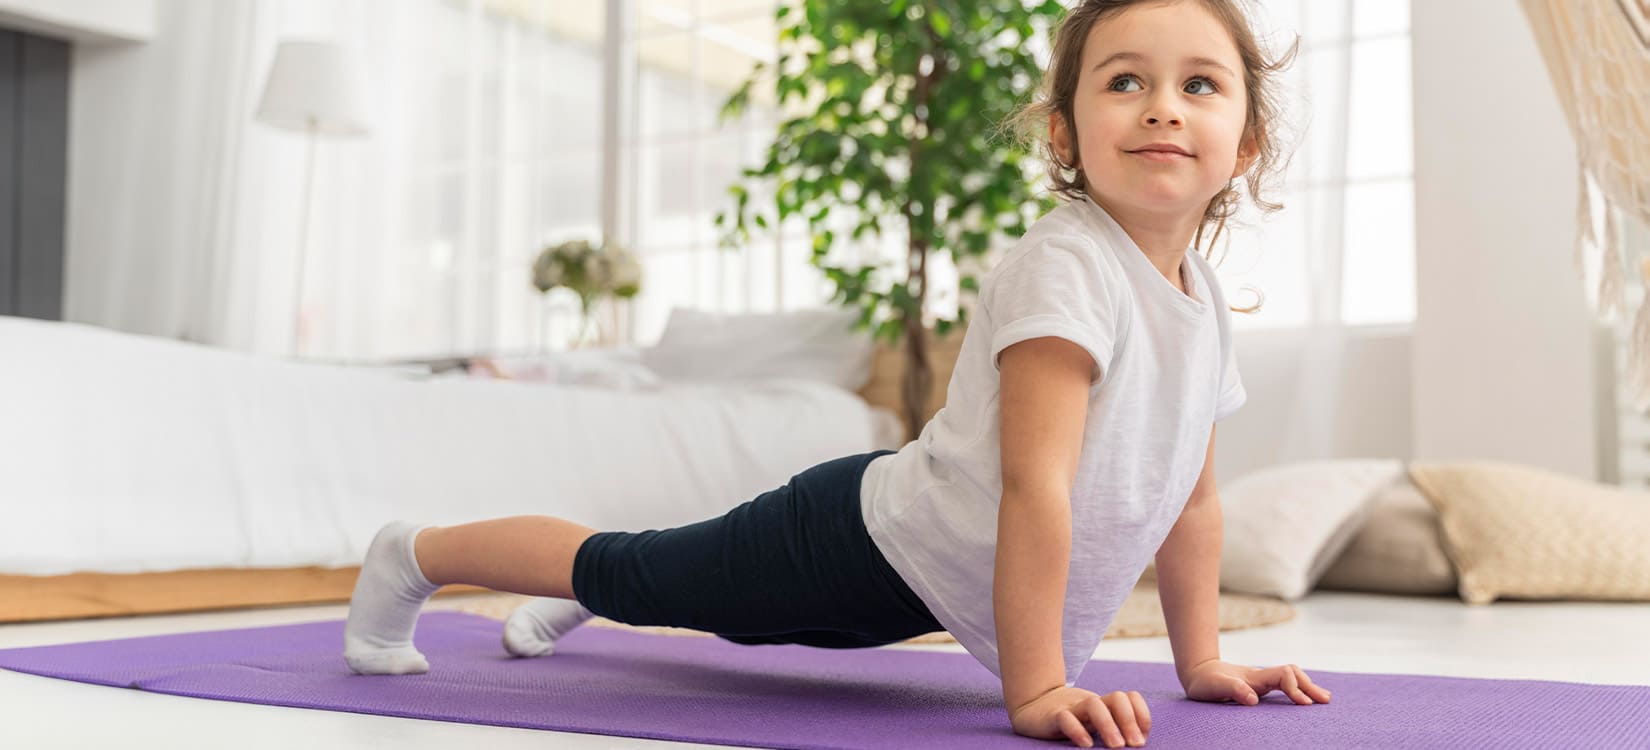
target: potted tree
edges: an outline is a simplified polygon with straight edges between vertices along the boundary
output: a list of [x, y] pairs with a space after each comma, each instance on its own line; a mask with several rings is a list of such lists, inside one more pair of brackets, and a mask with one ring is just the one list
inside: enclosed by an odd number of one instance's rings
[[[748, 108], [754, 86], [771, 84], [774, 101], [784, 114], [763, 165], [744, 170], [744, 177], [729, 189], [734, 207], [715, 216], [727, 248], [749, 242], [752, 232], [773, 229], [794, 216], [805, 220], [813, 243], [810, 259], [836, 285], [832, 301], [861, 309], [856, 327], [893, 346], [905, 340], [906, 364], [901, 390], [907, 433], [914, 438], [928, 417], [923, 408], [933, 383], [924, 318], [930, 255], [946, 252], [958, 264], [961, 294], [978, 292], [979, 282], [963, 260], [983, 257], [996, 237], [1022, 235], [1031, 221], [1054, 204], [1036, 185], [1040, 166], [1029, 149], [1007, 131], [1007, 120], [1032, 96], [1042, 73], [1027, 41], [1044, 34], [1066, 9], [1054, 0], [839, 0], [829, 3], [784, 4], [778, 10], [778, 59], [772, 67], [760, 62], [721, 110], [725, 121]], [[884, 236], [904, 237], [907, 248], [902, 279], [875, 265], [838, 266], [831, 251], [852, 242]], [[953, 319], [935, 319], [933, 328], [940, 338], [968, 320], [965, 308]], [[751, 200], [765, 188], [774, 200]]]

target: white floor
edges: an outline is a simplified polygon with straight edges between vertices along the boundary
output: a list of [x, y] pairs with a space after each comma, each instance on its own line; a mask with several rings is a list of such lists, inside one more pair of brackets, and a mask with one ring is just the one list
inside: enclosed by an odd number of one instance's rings
[[[1650, 685], [1650, 604], [1501, 602], [1487, 607], [1469, 607], [1452, 598], [1430, 599], [1319, 592], [1298, 603], [1298, 617], [1287, 624], [1222, 634], [1222, 656], [1229, 661], [1260, 666], [1293, 662], [1309, 671], [1380, 672]], [[681, 748], [710, 746], [437, 722], [191, 699], [42, 678], [0, 670], [0, 748], [115, 747], [126, 749], [200, 747], [392, 748], [406, 750], [485, 746], [492, 748]], [[345, 606], [335, 605], [38, 624], [0, 625], [0, 648], [343, 618]], [[1107, 640], [1095, 651], [1098, 659], [1173, 662], [1167, 638]], [[459, 598], [432, 602], [431, 609], [457, 607]], [[961, 651], [955, 645], [924, 648]]]

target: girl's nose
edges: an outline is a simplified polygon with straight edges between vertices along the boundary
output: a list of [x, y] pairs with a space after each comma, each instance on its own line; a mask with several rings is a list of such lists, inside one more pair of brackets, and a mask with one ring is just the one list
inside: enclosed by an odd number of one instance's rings
[[1143, 124], [1149, 127], [1155, 127], [1165, 123], [1171, 127], [1179, 127], [1183, 125], [1182, 118], [1174, 106], [1174, 102], [1172, 96], [1166, 96], [1159, 92], [1148, 101], [1147, 106], [1143, 113]]

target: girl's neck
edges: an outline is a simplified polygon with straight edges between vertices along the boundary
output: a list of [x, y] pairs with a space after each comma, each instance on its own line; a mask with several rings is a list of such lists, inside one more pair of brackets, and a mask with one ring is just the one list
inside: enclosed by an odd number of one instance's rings
[[1169, 282], [1184, 292], [1180, 267], [1203, 216], [1202, 211], [1184, 215], [1163, 214], [1137, 211], [1108, 203], [1090, 191], [1089, 197], [1111, 216]]

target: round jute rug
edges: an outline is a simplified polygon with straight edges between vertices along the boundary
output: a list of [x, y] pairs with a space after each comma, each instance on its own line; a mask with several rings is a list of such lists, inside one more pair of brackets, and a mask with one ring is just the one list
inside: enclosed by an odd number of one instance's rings
[[[1167, 636], [1167, 629], [1154, 580], [1142, 580], [1127, 598], [1105, 635], [1106, 639]], [[1295, 616], [1295, 608], [1286, 602], [1273, 598], [1222, 592], [1219, 599], [1220, 630], [1229, 631], [1265, 626], [1288, 621]], [[502, 620], [518, 605], [531, 597], [511, 594], [487, 594], [467, 598], [452, 608], [462, 611]], [[711, 633], [687, 629], [657, 626], [632, 626], [596, 616], [587, 625], [670, 635], [714, 637]], [[912, 638], [904, 643], [925, 644], [956, 643], [948, 632], [940, 631]]]

